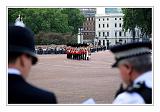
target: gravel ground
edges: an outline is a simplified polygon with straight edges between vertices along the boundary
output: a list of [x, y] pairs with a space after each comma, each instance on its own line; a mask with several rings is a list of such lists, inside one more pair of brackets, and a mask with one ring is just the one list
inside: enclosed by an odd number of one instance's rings
[[112, 54], [108, 51], [102, 51], [97, 53], [93, 53], [91, 57], [91, 60], [87, 61], [81, 60], [70, 60], [66, 58], [66, 55], [39, 55], [39, 62], [35, 67], [34, 65], [32, 69], [29, 77], [28, 78], [28, 82], [36, 86], [55, 93], [60, 104], [79, 104], [89, 98], [94, 98], [97, 104], [111, 104], [114, 98], [114, 94], [118, 87], [119, 87], [119, 83], [121, 82], [119, 75], [118, 76], [119, 73], [117, 69], [112, 69], [110, 65], [114, 62], [114, 58]]

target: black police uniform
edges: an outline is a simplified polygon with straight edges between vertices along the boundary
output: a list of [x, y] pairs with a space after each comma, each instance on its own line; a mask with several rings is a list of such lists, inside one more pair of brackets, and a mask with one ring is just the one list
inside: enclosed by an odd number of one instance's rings
[[[57, 101], [55, 96], [53, 93], [40, 89], [29, 84], [23, 79], [21, 75], [18, 75], [10, 73], [9, 75], [8, 73], [8, 103], [11, 104], [15, 103], [22, 104], [20, 103], [27, 104], [37, 104], [42, 103], [40, 104], [51, 103], [57, 103]], [[9, 26], [8, 29], [8, 53], [9, 55], [13, 53], [24, 53], [30, 55], [32, 58], [32, 63], [34, 66], [38, 60], [35, 54], [34, 36], [32, 32], [28, 29], [24, 27], [16, 26]]]
[[12, 74], [8, 74], [8, 103], [11, 104], [56, 104], [57, 102], [55, 95], [53, 93], [49, 92], [46, 91], [33, 86], [29, 84], [19, 75]]

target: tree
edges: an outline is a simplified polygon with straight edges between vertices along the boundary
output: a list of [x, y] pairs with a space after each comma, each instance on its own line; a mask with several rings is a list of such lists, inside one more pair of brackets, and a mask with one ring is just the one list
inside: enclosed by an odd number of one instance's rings
[[77, 38], [76, 40], [75, 36], [65, 33], [66, 34], [62, 33], [64, 34], [60, 33], [55, 33], [51, 32], [47, 33], [43, 32], [38, 33], [35, 37], [35, 43], [38, 45], [48, 45], [53, 44], [60, 45], [64, 45], [68, 43], [76, 43], [76, 42]]
[[68, 24], [68, 16], [66, 14], [60, 13], [62, 12], [58, 9], [54, 8], [55, 9], [39, 8], [26, 8], [28, 9], [12, 8], [14, 9], [9, 9], [9, 22], [14, 22], [14, 21], [17, 17], [20, 14], [23, 18], [24, 21], [26, 25], [32, 29], [36, 34], [40, 32], [40, 31], [49, 32], [58, 32], [62, 33], [71, 32], [70, 26]]
[[136, 24], [134, 23], [136, 23], [134, 15], [135, 14], [135, 10], [133, 8], [129, 8], [127, 9], [122, 9], [123, 13], [124, 13], [123, 22], [123, 29], [124, 27], [125, 31], [130, 30], [132, 32], [133, 40], [134, 42], [135, 40], [135, 32]]
[[123, 27], [125, 30], [125, 31], [129, 29], [131, 32], [132, 30], [133, 37], [133, 41], [135, 38], [135, 29], [136, 27], [140, 29], [141, 29], [141, 33], [145, 35], [146, 36], [151, 37], [152, 29], [152, 9], [150, 8], [123, 8], [122, 10], [124, 14], [123, 20], [124, 22]]
[[62, 14], [63, 13], [68, 15], [68, 23], [71, 27], [72, 25], [73, 30], [74, 31], [71, 33], [76, 34], [78, 33], [78, 28], [82, 26], [84, 21], [85, 21], [85, 19], [84, 14], [83, 16], [79, 9], [73, 8], [66, 8], [62, 10]]
[[49, 32], [64, 33], [68, 33], [68, 32], [73, 34], [77, 34], [78, 32], [78, 27], [79, 27], [83, 24], [84, 18], [85, 17], [81, 14], [79, 9], [73, 8], [69, 9], [71, 8], [62, 9], [58, 8], [10, 8], [8, 11], [8, 21], [14, 23], [15, 19], [17, 18], [19, 14], [22, 16], [24, 21], [26, 25], [32, 29], [36, 34], [42, 31], [45, 32]]
[[[84, 20], [84, 16], [81, 14], [79, 9], [73, 8], [9, 8], [8, 11], [8, 19], [9, 23], [14, 23], [19, 14], [23, 17], [23, 20], [27, 27], [31, 28], [38, 37], [42, 36], [42, 38], [40, 39], [35, 37], [37, 45], [38, 44], [62, 44], [68, 42], [75, 42], [75, 38], [78, 32], [78, 28], [83, 25]], [[52, 39], [45, 39], [48, 38], [48, 34], [52, 34]], [[42, 34], [43, 31], [44, 35], [40, 35]], [[64, 39], [63, 37], [62, 35], [64, 35]], [[46, 32], [46, 36], [45, 34]], [[67, 33], [67, 37], [66, 35]], [[57, 36], [58, 35], [60, 36]]]
[[140, 29], [141, 28], [142, 33], [145, 37], [149, 36], [147, 37], [151, 37], [152, 31], [152, 9], [150, 8], [140, 8], [136, 10], [137, 14], [137, 18], [136, 16], [137, 20], [136, 19], [137, 23], [137, 25]]

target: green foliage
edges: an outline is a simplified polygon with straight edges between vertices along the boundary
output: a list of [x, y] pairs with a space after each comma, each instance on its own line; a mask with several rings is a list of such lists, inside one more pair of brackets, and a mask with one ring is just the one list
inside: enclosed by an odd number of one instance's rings
[[140, 29], [141, 27], [142, 33], [143, 33], [149, 36], [150, 34], [151, 36], [152, 30], [152, 9], [150, 8], [141, 8], [137, 10], [137, 21], [136, 19], [137, 23], [137, 25]]
[[78, 29], [81, 25], [82, 26], [85, 19], [85, 17], [81, 14], [79, 9], [70, 8], [66, 8], [62, 10], [62, 14], [63, 13], [68, 15], [68, 21], [69, 25], [73, 27], [73, 34], [77, 34], [78, 32], [77, 28]]
[[64, 45], [68, 43], [76, 43], [77, 39], [76, 36], [66, 33], [65, 34], [63, 33], [64, 34], [60, 33], [47, 32], [49, 33], [43, 32], [39, 32], [35, 37], [35, 41], [36, 45], [48, 45], [53, 44], [60, 45]]
[[[84, 20], [84, 16], [80, 13], [80, 10], [75, 8], [42, 8], [9, 8], [8, 11], [8, 19], [9, 23], [14, 23], [19, 14], [23, 17], [23, 20], [27, 27], [31, 28], [34, 32], [34, 33], [38, 35], [42, 33], [41, 32], [47, 33], [48, 35], [48, 32], [55, 33], [58, 35], [66, 34], [67, 33], [72, 34], [72, 36], [75, 36], [78, 32], [78, 28], [83, 25]], [[45, 44], [55, 43], [60, 44], [66, 43], [64, 40], [63, 36], [59, 36], [59, 38], [53, 40], [55, 41], [53, 42], [45, 38], [48, 37], [45, 35], [44, 37], [38, 40], [36, 40], [36, 43]], [[61, 41], [61, 38], [63, 38], [63, 41]], [[66, 41], [68, 41], [68, 38], [66, 38]], [[73, 39], [70, 40], [73, 41]]]
[[[150, 8], [123, 8], [122, 10], [124, 14], [123, 20], [124, 22], [123, 27], [125, 30], [129, 30], [128, 29], [132, 31], [133, 34], [135, 33], [135, 27], [137, 27], [141, 29], [142, 34], [147, 34], [145, 35], [150, 36], [152, 32], [152, 9]], [[133, 35], [133, 37], [134, 38], [135, 35]]]

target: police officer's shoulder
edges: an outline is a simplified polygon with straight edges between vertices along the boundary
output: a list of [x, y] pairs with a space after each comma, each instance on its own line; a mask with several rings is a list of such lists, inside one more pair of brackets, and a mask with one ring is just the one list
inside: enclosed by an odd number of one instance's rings
[[119, 94], [114, 101], [113, 104], [145, 104], [145, 103], [143, 99], [138, 93], [134, 92], [132, 93], [124, 92], [120, 94]]

